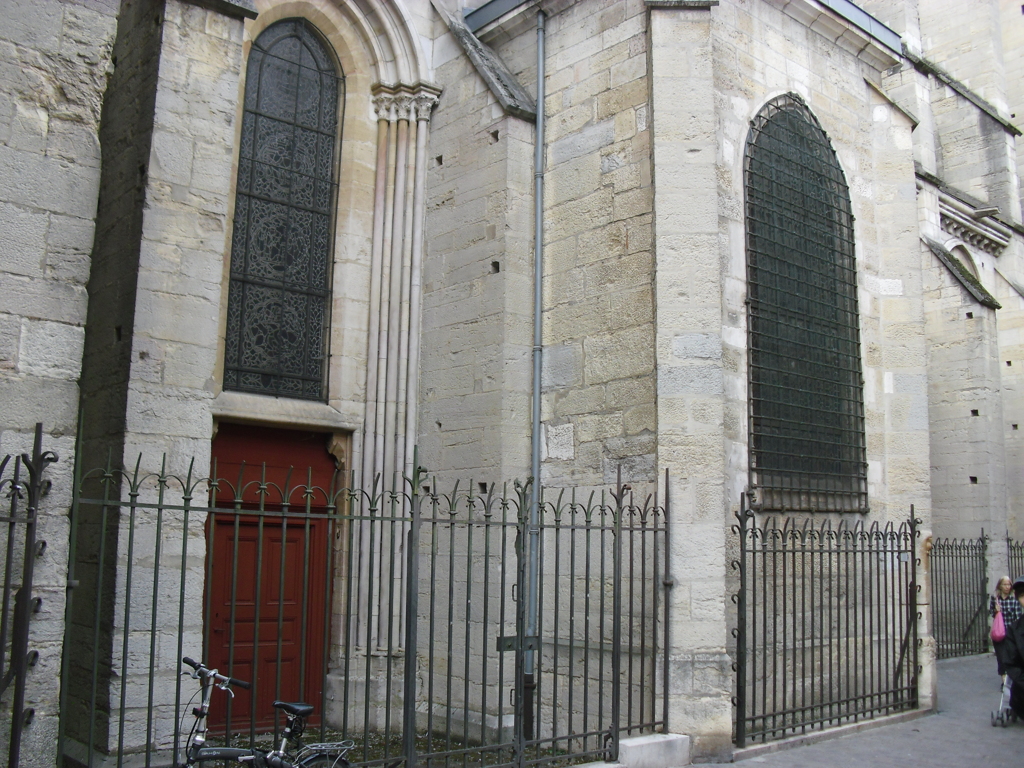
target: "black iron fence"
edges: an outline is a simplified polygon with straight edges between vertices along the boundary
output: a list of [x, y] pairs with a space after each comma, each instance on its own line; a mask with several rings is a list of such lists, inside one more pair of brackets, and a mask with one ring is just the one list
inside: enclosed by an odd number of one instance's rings
[[1007, 535], [1008, 574], [1012, 580], [1024, 575], [1024, 542], [1015, 540]]
[[640, 498], [621, 485], [604, 491], [544, 490], [532, 512], [530, 486], [459, 486], [445, 490], [424, 476], [363, 490], [337, 473], [328, 487], [271, 478], [265, 468], [242, 466], [236, 477], [199, 480], [191, 473], [145, 472], [140, 463], [133, 471], [95, 470], [78, 480], [72, 515], [75, 569], [64, 669], [60, 751], [69, 766], [168, 765], [183, 746], [179, 716], [193, 692], [178, 674], [181, 655], [200, 657], [229, 675], [252, 681], [253, 689], [216, 701], [211, 723], [226, 741], [252, 743], [280, 726], [270, 702], [277, 698], [314, 702], [321, 739], [353, 738], [358, 746], [348, 757], [361, 765], [524, 767], [566, 759], [616, 759], [619, 736], [665, 729], [667, 678], [661, 632], [666, 625], [667, 504], [654, 494]]
[[987, 553], [988, 541], [983, 532], [978, 539], [954, 539], [940, 538], [933, 541], [930, 553], [932, 618], [937, 657], [941, 659], [988, 652], [989, 644]]
[[737, 746], [783, 738], [802, 733], [916, 708], [918, 672], [917, 584], [914, 549], [918, 522], [912, 517], [906, 524], [884, 526], [823, 522], [768, 519], [759, 523], [752, 512], [741, 510], [734, 530], [739, 538], [740, 557], [734, 564], [741, 581], [737, 596], [735, 734]]
[[7, 766], [19, 766], [23, 731], [35, 716], [34, 707], [26, 703], [26, 685], [29, 668], [38, 662], [39, 653], [30, 646], [30, 628], [33, 614], [40, 608], [40, 601], [33, 593], [35, 563], [46, 543], [37, 541], [37, 516], [40, 500], [47, 487], [46, 468], [57, 459], [56, 455], [43, 449], [42, 425], [37, 424], [31, 454], [7, 455], [0, 462], [0, 497], [4, 498], [4, 515], [0, 517], [0, 549], [2, 553], [3, 587], [0, 599], [0, 694], [3, 719], [7, 728]]

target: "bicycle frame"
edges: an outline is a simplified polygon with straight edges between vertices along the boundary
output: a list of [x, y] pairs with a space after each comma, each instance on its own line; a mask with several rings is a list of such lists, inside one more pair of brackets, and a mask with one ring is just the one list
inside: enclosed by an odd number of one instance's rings
[[207, 719], [214, 687], [219, 687], [230, 695], [234, 695], [230, 688], [232, 683], [248, 689], [249, 683], [220, 675], [217, 670], [210, 670], [186, 657], [182, 660], [194, 668], [191, 677], [200, 680], [202, 694], [199, 706], [192, 710], [196, 720], [195, 732], [186, 748], [184, 766], [191, 766], [197, 763], [213, 760], [234, 760], [238, 762], [254, 762], [256, 758], [253, 749], [222, 747], [205, 747], [207, 731]]
[[191, 710], [197, 722], [185, 751], [185, 762], [179, 765], [183, 768], [187, 768], [210, 761], [231, 761], [250, 765], [254, 768], [293, 768], [313, 763], [325, 757], [332, 761], [332, 768], [347, 768], [348, 764], [344, 754], [354, 746], [353, 742], [318, 743], [305, 745], [294, 759], [289, 756], [288, 749], [293, 737], [297, 739], [304, 732], [305, 718], [312, 709], [309, 705], [275, 702], [275, 706], [285, 710], [286, 724], [277, 749], [265, 752], [250, 748], [206, 747], [207, 721], [213, 690], [216, 686], [232, 696], [231, 685], [249, 689], [250, 683], [222, 675], [215, 669], [210, 669], [185, 656], [182, 661], [193, 668], [191, 678], [200, 680], [202, 693], [199, 705]]

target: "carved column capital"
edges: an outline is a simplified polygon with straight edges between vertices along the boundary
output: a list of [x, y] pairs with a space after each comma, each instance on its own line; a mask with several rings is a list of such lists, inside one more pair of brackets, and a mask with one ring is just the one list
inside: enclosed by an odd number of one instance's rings
[[433, 93], [421, 91], [414, 96], [416, 118], [420, 121], [424, 121], [429, 120], [433, 109], [438, 104], [439, 100], [438, 96]]
[[394, 121], [396, 118], [396, 103], [398, 96], [389, 90], [376, 92], [372, 98], [373, 107], [378, 120]]
[[439, 103], [440, 88], [431, 84], [419, 82], [414, 84], [391, 84], [381, 83], [374, 87], [373, 105], [378, 120], [387, 120], [391, 122], [402, 120], [429, 121], [433, 108]]
[[396, 96], [395, 102], [395, 106], [398, 120], [410, 120], [414, 112], [414, 98], [411, 94], [405, 93], [401, 93]]

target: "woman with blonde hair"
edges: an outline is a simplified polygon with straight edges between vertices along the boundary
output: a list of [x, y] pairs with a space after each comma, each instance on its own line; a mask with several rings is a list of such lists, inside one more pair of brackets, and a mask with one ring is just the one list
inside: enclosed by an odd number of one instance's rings
[[[996, 615], [1001, 613], [1006, 633], [1009, 634], [1011, 628], [1024, 613], [1024, 609], [1014, 594], [1013, 583], [1009, 576], [1003, 576], [998, 580], [994, 595], [990, 596], [989, 607], [990, 616], [994, 619]], [[993, 643], [997, 661], [998, 673], [1001, 677], [1004, 673], [1004, 663], [1003, 656], [1006, 639]]]

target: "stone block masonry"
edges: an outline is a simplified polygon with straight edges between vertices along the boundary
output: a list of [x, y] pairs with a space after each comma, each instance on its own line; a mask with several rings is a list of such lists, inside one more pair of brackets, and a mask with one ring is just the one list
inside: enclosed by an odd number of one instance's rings
[[46, 0], [39, 3], [14, 2], [5, 12], [6, 21], [0, 33], [0, 179], [0, 385], [4, 390], [5, 412], [0, 429], [29, 433], [36, 421], [43, 421], [48, 432], [73, 435], [76, 429], [77, 381], [81, 369], [87, 301], [86, 287], [100, 177], [99, 133], [101, 104], [111, 64], [116, 8], [112, 2], [90, 6]]
[[420, 460], [428, 468], [441, 470], [445, 480], [461, 477], [491, 484], [513, 477], [524, 478], [529, 474], [532, 305], [532, 125], [520, 118], [501, 115], [499, 104], [464, 56], [457, 56], [441, 64], [437, 73], [442, 81], [460, 84], [445, 91], [432, 120], [427, 178], [427, 231], [423, 281], [423, 355], [421, 369]]
[[[53, 484], [39, 511], [37, 537], [48, 542], [46, 552], [36, 561], [33, 596], [42, 598], [41, 610], [32, 616], [29, 648], [39, 652], [39, 662], [29, 670], [26, 703], [36, 714], [22, 735], [21, 764], [26, 768], [55, 765], [60, 673], [67, 574], [68, 510], [70, 503], [87, 303], [86, 291], [100, 178], [99, 113], [110, 70], [117, 11], [116, 2], [76, 3], [47, 0], [28, 2], [6, 2], [0, 33], [0, 403], [0, 455], [31, 453], [34, 424], [44, 423], [44, 448], [55, 451], [61, 460], [46, 473]], [[7, 759], [10, 710], [7, 698], [0, 710], [0, 760]]]
[[[82, 376], [83, 466], [100, 466], [111, 456], [115, 465], [143, 456], [143, 471], [159, 471], [162, 454], [167, 453], [167, 471], [184, 475], [194, 457], [198, 475], [209, 466], [212, 388], [211, 375], [216, 367], [227, 215], [238, 90], [242, 59], [243, 20], [177, 0], [127, 0], [122, 5], [112, 60], [117, 62], [104, 100], [100, 138], [104, 154], [89, 293], [90, 302]], [[126, 543], [116, 524], [106, 526], [108, 563], [95, 562], [102, 529], [98, 510], [79, 519], [77, 546], [81, 589], [76, 593], [71, 628], [90, 625], [98, 597], [92, 593], [100, 569], [123, 567]], [[70, 751], [88, 741], [87, 687], [77, 685], [69, 707], [67, 723]], [[138, 681], [132, 676], [100, 679], [98, 708], [115, 710], [123, 687], [132, 703]], [[133, 628], [116, 627], [96, 648], [102, 668], [119, 667], [120, 634]], [[124, 749], [137, 750], [143, 737], [134, 710], [124, 712], [130, 739]], [[109, 591], [100, 610], [111, 617], [119, 614], [125, 595]], [[104, 727], [117, 727], [115, 716], [97, 719], [97, 744], [102, 750], [109, 736]], [[178, 661], [169, 655], [156, 661], [161, 673], [174, 677]], [[89, 659], [74, 656], [69, 674], [88, 675]], [[195, 584], [190, 600], [201, 602], [201, 585]], [[161, 744], [167, 736], [161, 732], [154, 737]]]
[[[546, 37], [546, 138], [544, 220], [543, 335], [544, 348], [542, 480], [546, 486], [613, 484], [620, 464], [626, 482], [647, 482], [655, 480], [654, 343], [654, 266], [651, 249], [652, 196], [649, 124], [646, 8], [640, 1], [589, 2], [572, 5], [548, 18]], [[513, 37], [490, 40], [522, 83], [536, 82], [535, 37], [532, 28]]]

